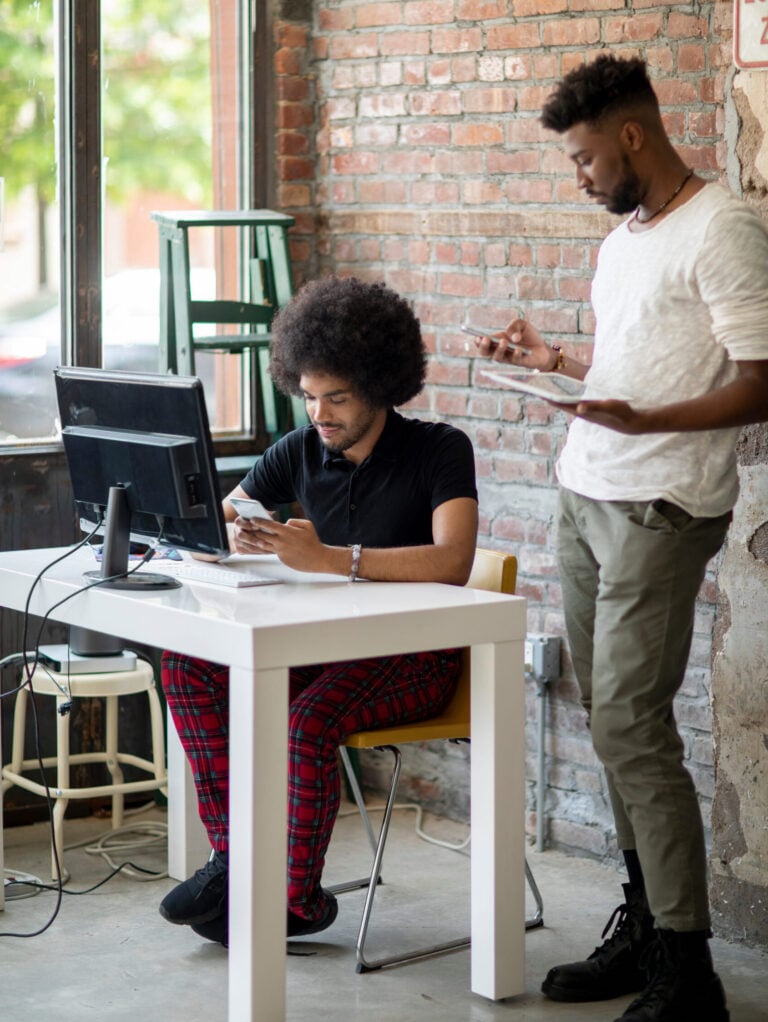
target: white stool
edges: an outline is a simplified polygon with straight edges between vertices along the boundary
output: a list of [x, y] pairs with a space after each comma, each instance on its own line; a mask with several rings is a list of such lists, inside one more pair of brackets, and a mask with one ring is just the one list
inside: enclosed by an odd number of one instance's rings
[[[63, 818], [70, 799], [112, 796], [112, 827], [117, 828], [123, 825], [125, 793], [167, 790], [163, 716], [152, 667], [140, 659], [133, 670], [86, 674], [62, 674], [38, 664], [31, 677], [34, 694], [55, 696], [57, 705], [56, 725], [57, 735], [57, 756], [42, 758], [43, 766], [57, 766], [56, 784], [50, 786], [50, 795], [55, 798], [53, 820], [52, 876], [57, 881], [57, 854], [63, 880], [69, 877], [63, 866]], [[62, 705], [71, 698], [106, 698], [106, 737], [104, 751], [70, 755], [69, 715], [57, 712]], [[118, 696], [147, 692], [150, 712], [153, 762], [118, 750]], [[38, 759], [24, 759], [26, 714], [29, 692], [26, 686], [18, 690], [15, 702], [11, 760], [2, 770], [2, 794], [14, 785], [46, 797], [46, 786], [23, 775], [25, 771], [39, 769]], [[70, 765], [103, 762], [109, 771], [113, 783], [81, 788], [70, 788]], [[124, 782], [121, 764], [128, 764], [150, 774], [150, 779]]]

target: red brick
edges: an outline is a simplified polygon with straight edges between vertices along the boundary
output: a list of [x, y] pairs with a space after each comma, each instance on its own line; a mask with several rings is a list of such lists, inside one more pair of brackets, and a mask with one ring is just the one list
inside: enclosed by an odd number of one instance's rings
[[401, 8], [399, 3], [366, 3], [355, 8], [355, 20], [358, 28], [367, 28], [386, 25], [396, 25], [401, 23]]
[[406, 85], [422, 85], [426, 80], [426, 73], [425, 62], [422, 60], [405, 60], [403, 63], [403, 80]]
[[482, 296], [482, 279], [475, 274], [464, 274], [445, 272], [439, 275], [439, 293], [444, 294], [476, 298]]
[[378, 45], [379, 37], [374, 34], [365, 35], [357, 34], [342, 34], [331, 38], [329, 45], [329, 55], [333, 60], [374, 58], [379, 55]]
[[538, 47], [541, 43], [538, 23], [522, 22], [489, 27], [486, 32], [485, 50], [504, 50], [529, 49]]
[[668, 16], [666, 30], [666, 35], [669, 39], [696, 38], [706, 39], [709, 33], [708, 23], [705, 18], [676, 11], [671, 11]]
[[502, 125], [498, 123], [461, 123], [453, 126], [451, 132], [453, 144], [460, 146], [485, 146], [499, 144], [504, 141], [504, 133]]
[[539, 150], [528, 150], [520, 149], [516, 151], [489, 151], [486, 157], [486, 169], [489, 174], [510, 174], [533, 173], [538, 172], [541, 155]]
[[636, 41], [646, 41], [661, 37], [665, 33], [661, 13], [640, 15], [634, 14], [626, 17], [608, 18], [604, 21], [603, 29], [604, 38], [606, 42]]
[[392, 147], [397, 141], [397, 126], [392, 124], [362, 123], [355, 126], [354, 133], [355, 145], [362, 146], [371, 146]]
[[307, 137], [299, 133], [287, 131], [280, 131], [277, 136], [277, 147], [279, 155], [301, 155], [307, 153], [309, 149], [309, 141]]
[[274, 62], [274, 67], [276, 75], [297, 75], [303, 70], [304, 51], [291, 48], [282, 48], [275, 53]]
[[478, 180], [464, 180], [461, 187], [463, 202], [473, 205], [499, 204], [504, 196], [503, 190], [497, 182], [484, 179]]
[[515, 17], [541, 16], [562, 13], [568, 10], [568, 0], [513, 0], [512, 11]]
[[458, 182], [414, 181], [411, 187], [411, 201], [418, 206], [430, 205], [453, 205], [459, 200], [459, 187]]
[[482, 50], [482, 34], [479, 28], [470, 29], [436, 29], [432, 31], [431, 46], [433, 53], [446, 53], [474, 51]]
[[480, 22], [509, 16], [507, 0], [456, 0], [456, 18], [461, 21]]
[[425, 240], [411, 241], [408, 246], [408, 258], [411, 264], [418, 265], [425, 265], [429, 263], [430, 251], [429, 243]]
[[296, 102], [301, 101], [305, 101], [310, 97], [311, 93], [310, 83], [307, 78], [292, 75], [290, 76], [282, 76], [276, 79], [276, 93], [278, 100], [283, 100]]
[[433, 157], [429, 152], [422, 150], [411, 151], [395, 149], [395, 151], [382, 154], [381, 161], [382, 172], [389, 174], [429, 174], [433, 172]]
[[706, 52], [703, 44], [686, 43], [680, 45], [678, 49], [677, 62], [678, 72], [682, 73], [694, 71], [702, 71], [706, 66]]
[[276, 122], [278, 128], [289, 128], [306, 127], [312, 124], [314, 119], [314, 115], [311, 107], [302, 104], [282, 103], [277, 103]]
[[341, 175], [368, 175], [377, 173], [379, 169], [379, 158], [376, 153], [364, 152], [353, 152], [334, 155], [331, 162], [333, 173]]
[[405, 55], [427, 55], [430, 51], [430, 32], [412, 32], [394, 31], [380, 35], [380, 48], [382, 56]]
[[319, 26], [322, 31], [344, 31], [349, 29], [353, 26], [354, 20], [354, 13], [352, 9], [348, 8], [321, 8], [318, 12], [318, 22]]
[[359, 184], [359, 194], [360, 202], [375, 204], [391, 203], [399, 205], [405, 203], [407, 196], [405, 181], [380, 181], [362, 180]]
[[498, 419], [498, 402], [496, 397], [474, 393], [470, 397], [467, 410], [467, 414], [477, 418], [494, 419]]
[[405, 95], [398, 93], [376, 95], [365, 95], [360, 98], [359, 113], [360, 117], [370, 117], [374, 118], [402, 116], [406, 114], [405, 103]]
[[516, 90], [510, 86], [503, 88], [478, 88], [466, 91], [464, 95], [464, 108], [467, 113], [503, 113], [515, 111], [516, 105]]
[[403, 7], [404, 21], [406, 25], [419, 25], [449, 23], [454, 20], [453, 0], [407, 0]]
[[280, 177], [285, 180], [299, 180], [303, 179], [314, 180], [315, 172], [315, 164], [314, 160], [289, 157], [279, 159], [278, 164]]
[[461, 114], [461, 98], [459, 93], [455, 91], [449, 92], [429, 92], [412, 94], [410, 101], [410, 112], [412, 116], [449, 116]]
[[600, 38], [601, 24], [597, 18], [588, 18], [546, 21], [542, 24], [541, 37], [543, 46], [563, 46], [586, 45], [597, 42]]
[[274, 30], [274, 38], [277, 45], [280, 46], [293, 47], [299, 49], [306, 49], [308, 42], [308, 27], [295, 22], [288, 22], [283, 21], [275, 23]]
[[552, 186], [550, 181], [531, 178], [512, 177], [506, 181], [505, 190], [507, 198], [510, 202], [526, 202], [545, 203], [550, 201], [552, 197]]

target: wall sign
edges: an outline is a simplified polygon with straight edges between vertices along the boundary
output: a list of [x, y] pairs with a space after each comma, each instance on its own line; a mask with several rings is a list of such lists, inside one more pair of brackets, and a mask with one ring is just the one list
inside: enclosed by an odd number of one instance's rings
[[768, 0], [735, 0], [734, 9], [734, 61], [739, 68], [768, 68]]

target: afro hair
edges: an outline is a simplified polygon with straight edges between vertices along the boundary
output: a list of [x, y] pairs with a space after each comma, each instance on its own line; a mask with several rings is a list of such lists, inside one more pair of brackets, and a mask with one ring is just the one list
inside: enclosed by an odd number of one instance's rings
[[426, 355], [418, 320], [406, 301], [383, 284], [364, 282], [356, 278], [326, 277], [307, 283], [277, 315], [273, 321], [270, 372], [277, 387], [286, 394], [301, 394], [300, 379], [303, 374], [320, 374], [336, 376], [346, 381], [354, 392], [373, 408], [390, 408], [405, 404], [422, 390], [426, 373]]

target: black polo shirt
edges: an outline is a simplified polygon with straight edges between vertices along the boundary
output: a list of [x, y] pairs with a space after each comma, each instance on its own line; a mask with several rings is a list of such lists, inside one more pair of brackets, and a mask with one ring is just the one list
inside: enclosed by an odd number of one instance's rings
[[468, 437], [453, 426], [407, 418], [390, 409], [383, 432], [370, 455], [358, 467], [342, 456], [328, 452], [311, 424], [291, 432], [269, 448], [240, 484], [251, 497], [261, 500], [268, 508], [297, 501], [317, 530], [321, 542], [340, 547], [355, 543], [380, 548], [432, 544], [432, 511], [446, 501], [462, 497], [477, 499], [473, 448]]

